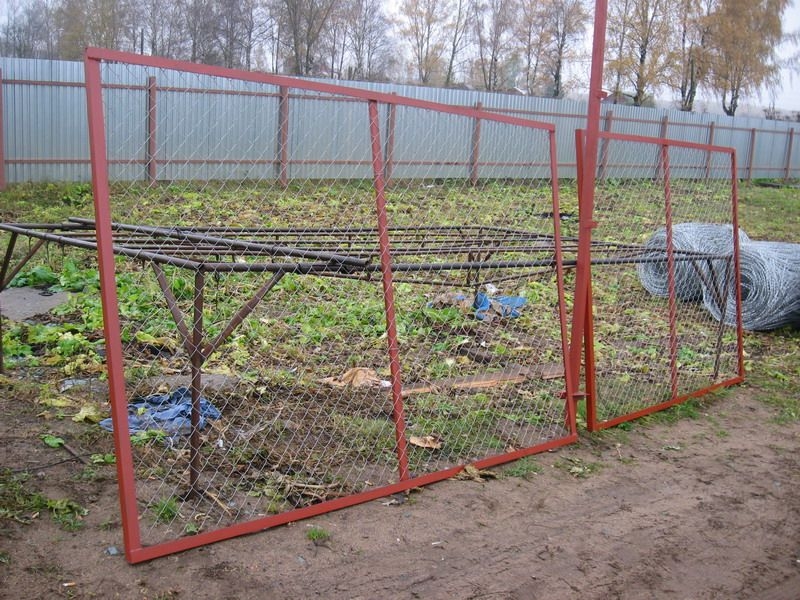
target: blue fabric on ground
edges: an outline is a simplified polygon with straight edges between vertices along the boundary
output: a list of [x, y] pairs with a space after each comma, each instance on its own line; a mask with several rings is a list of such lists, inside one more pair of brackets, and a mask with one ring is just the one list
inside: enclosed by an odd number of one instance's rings
[[[161, 430], [170, 435], [186, 435], [191, 433], [191, 412], [192, 408], [191, 391], [186, 387], [182, 386], [167, 394], [156, 394], [136, 399], [128, 404], [128, 426], [131, 434], [149, 430]], [[198, 425], [201, 430], [205, 428], [207, 419], [218, 419], [221, 415], [220, 411], [206, 399], [201, 396], [200, 401], [200, 417]], [[99, 422], [100, 427], [113, 432], [113, 421], [110, 417]]]
[[525, 305], [527, 301], [525, 297], [511, 296], [500, 296], [490, 297], [483, 293], [477, 292], [473, 306], [475, 309], [475, 316], [480, 320], [485, 320], [487, 313], [492, 308], [499, 316], [504, 317], [516, 318], [520, 316], [519, 308]]

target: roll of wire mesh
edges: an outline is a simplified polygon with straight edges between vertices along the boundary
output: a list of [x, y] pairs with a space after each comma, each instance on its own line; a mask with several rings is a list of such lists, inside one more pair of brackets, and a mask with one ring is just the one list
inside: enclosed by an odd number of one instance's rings
[[[790, 325], [800, 328], [800, 244], [765, 241], [751, 241], [740, 246], [742, 313], [742, 322], [745, 329], [753, 331], [767, 331]], [[726, 324], [734, 325], [736, 321], [735, 285], [728, 285], [725, 296], [717, 295], [710, 286], [704, 286], [703, 301], [705, 307], [716, 320], [723, 319]]]
[[[733, 252], [732, 225], [689, 222], [676, 224], [672, 228], [672, 246], [675, 251], [673, 255], [675, 259], [675, 282], [676, 294], [679, 299], [687, 301], [702, 301], [704, 296], [704, 279], [716, 276], [712, 257], [731, 257]], [[659, 297], [669, 297], [666, 228], [660, 228], [646, 242], [642, 261], [637, 263], [637, 270], [640, 281], [648, 292]], [[740, 228], [739, 233], [740, 245], [751, 240]]]
[[[800, 244], [766, 241], [753, 241], [740, 228], [739, 233], [742, 300], [742, 322], [745, 329], [753, 331], [767, 331], [790, 325], [800, 328]], [[736, 292], [733, 264], [732, 225], [703, 223], [681, 223], [673, 226], [672, 236], [675, 264], [675, 286], [677, 298], [686, 301], [701, 301], [714, 319], [734, 326], [736, 322]], [[667, 231], [663, 228], [654, 233], [645, 244], [645, 250], [636, 266], [641, 283], [654, 296], [665, 297], [669, 295], [668, 267], [666, 247]]]

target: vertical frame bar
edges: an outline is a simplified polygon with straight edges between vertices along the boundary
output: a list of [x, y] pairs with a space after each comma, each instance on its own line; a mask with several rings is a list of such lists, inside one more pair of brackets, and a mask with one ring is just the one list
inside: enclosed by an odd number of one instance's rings
[[6, 165], [5, 160], [5, 149], [4, 151], [5, 140], [3, 123], [4, 117], [3, 92], [3, 82], [2, 69], [0, 69], [0, 191], [5, 191], [7, 184], [5, 169]]
[[[395, 139], [396, 117], [396, 104], [390, 103], [387, 107], [386, 142], [384, 173], [385, 184], [390, 185], [393, 173]], [[392, 92], [392, 95], [397, 95], [396, 92]]]
[[793, 146], [794, 136], [795, 130], [792, 128], [788, 130], [788, 136], [786, 157], [784, 177], [784, 181], [788, 181], [790, 178]]
[[[479, 159], [481, 128], [481, 119], [476, 116], [473, 123], [473, 128], [471, 144], [470, 161], [470, 179], [471, 185], [475, 186], [477, 184], [479, 176]], [[482, 102], [476, 102], [475, 107], [476, 110], [482, 110]]]
[[[654, 179], [658, 179], [663, 176], [663, 166], [664, 166], [662, 153], [661, 155], [660, 151], [656, 159], [656, 164], [655, 168]], [[668, 126], [669, 124], [668, 117], [666, 114], [661, 121], [659, 133], [659, 139], [663, 140], [667, 139]]]
[[[605, 179], [608, 161], [608, 150], [610, 141], [604, 138], [601, 143], [600, 156], [600, 166], [598, 172], [598, 179], [601, 180]], [[613, 115], [613, 109], [608, 109], [605, 116], [603, 131], [607, 133], [611, 132]]]
[[203, 351], [203, 317], [205, 278], [203, 271], [199, 270], [195, 272], [194, 283], [193, 324], [191, 342], [192, 349], [190, 358], [191, 364], [191, 407], [190, 420], [191, 424], [189, 470], [189, 496], [195, 498], [198, 494], [198, 484], [201, 467], [200, 462], [200, 447], [201, 443], [200, 428], [200, 401], [202, 386], [202, 368], [204, 360]]
[[[597, 225], [593, 220], [594, 191], [597, 168], [597, 157], [599, 141], [599, 126], [601, 107], [601, 102], [605, 95], [602, 88], [608, 0], [595, 1], [592, 60], [586, 134], [583, 158], [582, 176], [579, 188], [579, 236], [576, 266], [576, 278], [571, 345], [580, 344], [584, 336], [587, 312], [591, 312], [592, 301], [590, 284], [591, 278], [591, 247], [592, 229]], [[595, 367], [587, 363], [584, 369], [587, 373]], [[577, 389], [577, 381], [573, 381], [573, 389]]]
[[278, 150], [278, 174], [279, 184], [284, 188], [288, 188], [288, 162], [289, 156], [288, 152], [289, 136], [289, 91], [287, 86], [280, 86], [279, 99], [279, 127]]
[[566, 421], [570, 432], [574, 436], [577, 432], [574, 382], [578, 379], [571, 376], [570, 347], [568, 341], [567, 321], [564, 278], [563, 258], [561, 245], [560, 204], [558, 182], [558, 169], [555, 130], [550, 130], [548, 134], [550, 158], [550, 173], [552, 200], [552, 209], [554, 229], [554, 256], [556, 263], [557, 286], [559, 297], [558, 307], [564, 371], [565, 389]]
[[665, 218], [667, 265], [668, 300], [669, 326], [669, 348], [671, 401], [678, 397], [678, 383], [677, 360], [678, 345], [677, 332], [677, 298], [675, 274], [675, 260], [673, 242], [672, 201], [670, 179], [669, 147], [666, 143], [660, 146], [660, 152], [664, 182]]
[[156, 132], [157, 122], [156, 116], [157, 100], [156, 80], [155, 76], [149, 76], [147, 82], [147, 155], [146, 159], [147, 171], [147, 182], [152, 185], [156, 182], [157, 174], [157, 164], [156, 160], [157, 146]]
[[747, 178], [748, 183], [752, 181], [754, 164], [754, 159], [756, 139], [756, 129], [752, 128], [750, 132], [750, 142], [748, 155]]
[[738, 195], [737, 158], [735, 149], [731, 151], [731, 171], [734, 175], [731, 184], [732, 206], [733, 243], [734, 251], [734, 269], [736, 300], [737, 337], [738, 351], [738, 374], [741, 381], [745, 377], [744, 354], [744, 335], [742, 309], [742, 296], [740, 250], [738, 211]]
[[99, 273], [106, 348], [106, 356], [111, 408], [114, 425], [114, 440], [123, 530], [123, 541], [127, 560], [134, 562], [137, 551], [141, 549], [141, 542], [135, 486], [135, 477], [127, 416], [127, 404], [115, 270], [111, 221], [110, 196], [100, 65], [100, 60], [85, 55], [84, 61], [93, 194], [94, 200]]
[[[709, 149], [706, 154], [706, 160], [704, 172], [704, 177], [706, 181], [710, 178], [712, 155], [713, 153], [711, 149]], [[715, 122], [711, 121], [709, 124], [707, 141], [708, 146], [713, 145], [714, 141], [715, 133]]]
[[392, 407], [392, 417], [395, 427], [395, 435], [399, 477], [402, 482], [410, 478], [405, 431], [404, 409], [402, 395], [401, 367], [399, 357], [399, 347], [397, 335], [393, 286], [392, 263], [387, 216], [379, 124], [378, 103], [371, 99], [368, 104], [372, 157], [372, 162], [376, 199], [377, 222], [381, 264], [381, 269], [384, 298], [391, 379]]

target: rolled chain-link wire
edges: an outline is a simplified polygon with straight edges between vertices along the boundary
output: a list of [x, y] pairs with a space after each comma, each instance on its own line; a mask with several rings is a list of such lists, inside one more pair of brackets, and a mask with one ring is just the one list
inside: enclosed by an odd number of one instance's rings
[[[740, 247], [742, 310], [743, 327], [748, 330], [757, 331], [769, 331], [788, 325], [800, 326], [800, 244], [764, 241], [752, 241]], [[730, 286], [722, 307], [714, 294], [704, 286], [703, 301], [705, 307], [716, 320], [721, 320], [730, 325], [736, 323], [735, 300], [735, 286]]]
[[[739, 229], [743, 328], [754, 331], [766, 331], [789, 325], [800, 326], [800, 244], [752, 240]], [[672, 244], [675, 260], [675, 287], [677, 297], [685, 301], [701, 301], [714, 319], [733, 326], [736, 321], [736, 288], [733, 284], [733, 270], [719, 267], [719, 259], [733, 256], [732, 225], [690, 222], [673, 225]], [[665, 297], [669, 295], [668, 266], [666, 252], [667, 231], [662, 227], [645, 242], [644, 261], [637, 264], [638, 276], [644, 288], [654, 296]]]
[[[721, 224], [690, 222], [675, 224], [672, 229], [672, 246], [675, 251], [675, 284], [677, 297], [686, 301], [701, 301], [704, 294], [702, 279], [697, 269], [706, 269], [700, 257], [732, 254], [732, 225]], [[669, 297], [668, 272], [666, 251], [667, 233], [665, 228], [661, 228], [650, 237], [645, 244], [646, 251], [643, 256], [650, 260], [636, 264], [641, 283], [650, 294], [660, 297]], [[739, 234], [740, 245], [751, 240], [746, 233], [740, 229]]]

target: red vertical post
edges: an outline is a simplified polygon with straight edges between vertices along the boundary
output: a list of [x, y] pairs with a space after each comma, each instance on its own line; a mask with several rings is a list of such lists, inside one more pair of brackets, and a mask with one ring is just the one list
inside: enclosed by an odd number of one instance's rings
[[[470, 158], [470, 181], [473, 186], [477, 184], [479, 176], [479, 167], [478, 169], [481, 129], [481, 119], [476, 116], [474, 120], [472, 138]], [[476, 110], [482, 110], [482, 102], [477, 102], [475, 106]]]
[[744, 354], [744, 336], [742, 316], [742, 297], [740, 251], [738, 211], [738, 190], [737, 159], [735, 149], [731, 153], [731, 168], [732, 178], [731, 185], [732, 207], [732, 227], [734, 255], [734, 268], [736, 303], [736, 319], [738, 351], [738, 376], [743, 379], [745, 375]]
[[677, 296], [675, 276], [675, 260], [673, 243], [671, 190], [669, 164], [669, 148], [668, 144], [662, 144], [660, 155], [661, 168], [664, 176], [666, 244], [667, 262], [668, 301], [669, 323], [669, 344], [670, 378], [671, 400], [678, 398], [678, 381], [677, 358], [678, 347], [677, 330]]
[[289, 88], [281, 85], [279, 99], [279, 125], [278, 156], [279, 182], [282, 188], [288, 187], [288, 163], [289, 155], [288, 151], [289, 125]]
[[[603, 139], [601, 144], [600, 155], [600, 166], [598, 172], [598, 179], [603, 180], [607, 169], [609, 141], [608, 139]], [[603, 131], [608, 134], [612, 129], [613, 109], [608, 109], [605, 116]]]
[[5, 171], [5, 162], [4, 145], [5, 141], [3, 125], [4, 112], [3, 109], [3, 90], [2, 86], [3, 82], [2, 71], [0, 68], [0, 191], [5, 190], [7, 185]]
[[148, 183], [152, 185], [156, 182], [157, 174], [157, 168], [156, 155], [157, 151], [156, 124], [156, 80], [155, 76], [149, 76], [147, 82], [147, 153], [146, 162]]
[[[754, 163], [754, 159], [756, 139], [756, 130], [754, 127], [751, 131], [750, 142], [748, 156], [747, 180], [749, 183], [752, 179]], [[738, 177], [738, 173], [734, 173], [734, 177]]]
[[[388, 112], [387, 116], [386, 141], [384, 176], [385, 183], [388, 185], [391, 181], [393, 171], [395, 138], [396, 116], [396, 105], [390, 102], [387, 107]], [[392, 95], [396, 95], [396, 92], [392, 92]]]
[[784, 181], [788, 181], [790, 179], [792, 155], [794, 135], [795, 130], [793, 128], [788, 130], [788, 137], [786, 158], [784, 178]]
[[191, 427], [189, 455], [189, 486], [188, 497], [195, 498], [199, 497], [198, 483], [201, 469], [200, 454], [201, 439], [200, 430], [200, 405], [202, 386], [202, 367], [204, 360], [202, 348], [203, 340], [203, 321], [205, 277], [201, 270], [197, 270], [195, 274], [193, 308], [193, 323], [190, 361], [191, 379], [191, 408], [190, 419]]
[[[706, 153], [705, 173], [704, 174], [706, 180], [710, 179], [712, 155], [713, 153], [710, 148]], [[709, 124], [708, 132], [707, 145], [714, 145], [715, 122], [711, 121]]]
[[100, 60], [91, 58], [87, 52], [84, 61], [92, 179], [101, 299], [103, 307], [104, 330], [111, 409], [114, 426], [114, 440], [120, 503], [123, 526], [123, 539], [127, 559], [133, 563], [136, 552], [141, 550], [141, 542], [135, 486], [135, 478], [129, 431], [122, 346], [115, 273], [115, 260], [113, 250], [113, 237], [111, 225], [110, 194], [100, 67]]
[[395, 306], [393, 294], [393, 282], [392, 263], [385, 195], [385, 184], [383, 178], [383, 161], [381, 148], [377, 100], [369, 100], [369, 122], [371, 142], [372, 162], [376, 199], [377, 226], [387, 331], [388, 350], [390, 365], [392, 400], [392, 417], [395, 427], [395, 435], [399, 477], [402, 482], [410, 478], [405, 427], [404, 408], [402, 394], [401, 367], [399, 357], [399, 346], [396, 325]]
[[[584, 337], [587, 315], [591, 310], [592, 303], [590, 282], [591, 278], [591, 246], [592, 230], [596, 225], [593, 219], [593, 210], [599, 138], [601, 104], [604, 94], [602, 87], [608, 0], [596, 0], [595, 5], [592, 60], [586, 134], [583, 156], [582, 176], [579, 186], [579, 236], [576, 269], [574, 308], [572, 313], [573, 325], [571, 345], [580, 344]], [[587, 361], [590, 357], [586, 356], [585, 372], [594, 374], [594, 364]], [[578, 390], [578, 381], [573, 381], [573, 389]]]
[[575, 399], [576, 395], [572, 385], [575, 380], [570, 374], [572, 370], [567, 323], [563, 259], [561, 242], [560, 207], [558, 180], [558, 164], [555, 129], [548, 131], [553, 223], [554, 243], [557, 279], [557, 286], [559, 297], [559, 320], [561, 337], [565, 384], [566, 410], [566, 420], [570, 433], [577, 434]]

